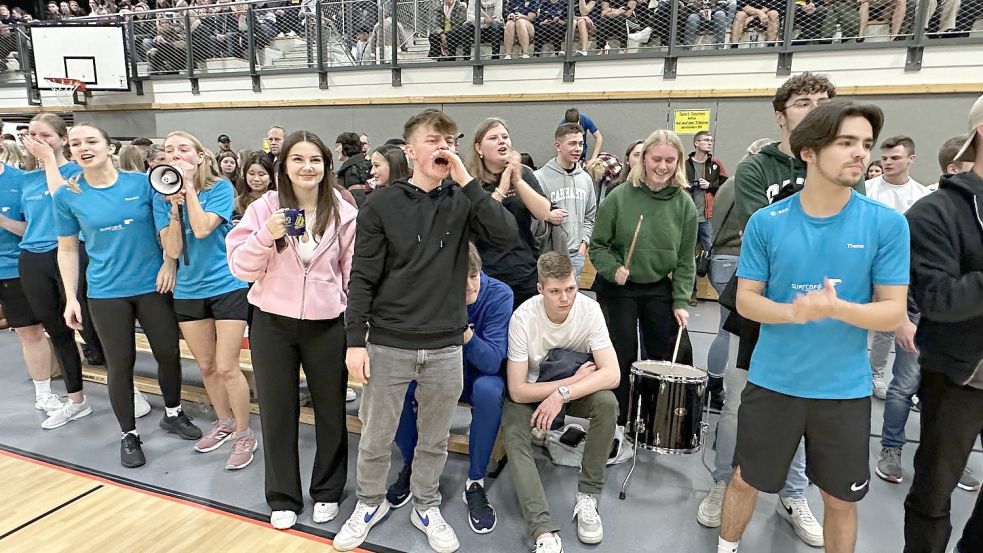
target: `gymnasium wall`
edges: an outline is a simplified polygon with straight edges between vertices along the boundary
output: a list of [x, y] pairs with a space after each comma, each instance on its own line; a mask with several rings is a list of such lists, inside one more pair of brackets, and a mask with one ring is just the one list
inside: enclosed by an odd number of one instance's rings
[[[196, 134], [208, 146], [215, 147], [215, 139], [223, 132], [231, 137], [234, 148], [259, 147], [268, 128], [276, 123], [290, 130], [306, 129], [315, 132], [332, 145], [337, 134], [350, 130], [365, 131], [375, 146], [401, 133], [403, 123], [413, 114], [427, 107], [440, 107], [452, 116], [466, 135], [462, 149], [470, 143], [474, 128], [484, 118], [494, 116], [508, 121], [515, 146], [521, 151], [529, 152], [540, 166], [554, 154], [553, 133], [566, 108], [575, 105], [595, 120], [604, 136], [603, 150], [622, 156], [628, 144], [644, 137], [654, 129], [666, 127], [675, 109], [711, 109], [711, 127], [716, 137], [716, 154], [731, 170], [741, 158], [748, 144], [758, 138], [779, 136], [769, 97], [747, 98], [632, 100], [585, 100], [565, 102], [454, 103], [257, 108], [185, 109], [75, 112], [77, 120], [91, 122], [106, 129], [112, 135], [162, 137], [172, 130], [183, 129]], [[881, 138], [905, 133], [915, 140], [918, 157], [913, 172], [915, 178], [926, 184], [937, 181], [939, 170], [936, 159], [938, 148], [947, 138], [967, 131], [967, 114], [978, 93], [954, 93], [950, 94], [930, 94], [857, 96], [858, 100], [875, 103], [886, 112], [886, 124]], [[683, 136], [685, 146], [691, 147], [692, 136]]]

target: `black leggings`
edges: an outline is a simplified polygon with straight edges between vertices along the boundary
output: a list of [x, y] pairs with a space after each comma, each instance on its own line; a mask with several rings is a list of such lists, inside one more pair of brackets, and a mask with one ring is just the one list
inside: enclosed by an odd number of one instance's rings
[[139, 319], [142, 328], [149, 342], [158, 367], [158, 381], [166, 407], [179, 407], [181, 398], [181, 371], [178, 327], [171, 296], [153, 293], [125, 298], [89, 299], [93, 320], [103, 343], [108, 369], [108, 386], [112, 408], [124, 433], [135, 429], [133, 394], [133, 376], [136, 353], [135, 348], [135, 320]]
[[93, 325], [88, 304], [86, 300], [88, 290], [86, 274], [89, 261], [84, 242], [80, 242], [78, 251], [80, 264], [78, 280], [78, 289], [77, 293], [81, 309], [82, 324], [83, 328], [80, 332], [85, 344], [82, 348], [84, 354], [88, 357], [98, 358], [103, 356], [101, 343]]
[[64, 291], [57, 264], [57, 250], [47, 252], [41, 253], [22, 251], [19, 258], [19, 267], [22, 289], [32, 310], [49, 336], [54, 347], [56, 358], [62, 370], [68, 394], [82, 392], [82, 366], [74, 331], [66, 325], [63, 314], [65, 308]]
[[[654, 284], [646, 285], [643, 293], [629, 283], [628, 287], [618, 286], [604, 282], [603, 293], [598, 293], [598, 300], [604, 314], [621, 371], [621, 380], [615, 392], [619, 403], [618, 425], [625, 425], [629, 403], [631, 366], [638, 358], [638, 338], [640, 330], [644, 342], [646, 358], [654, 360], [671, 360], [678, 329], [672, 307], [672, 283], [668, 277]], [[693, 355], [688, 333], [683, 332], [677, 362], [686, 365], [693, 365]]]

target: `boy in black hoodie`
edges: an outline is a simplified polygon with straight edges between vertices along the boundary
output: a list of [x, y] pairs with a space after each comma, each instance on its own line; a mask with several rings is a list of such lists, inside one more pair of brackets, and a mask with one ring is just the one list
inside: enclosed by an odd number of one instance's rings
[[[983, 436], [983, 218], [983, 99], [981, 95], [969, 112], [970, 133], [954, 162], [975, 161], [973, 171], [942, 177], [938, 191], [917, 202], [906, 214], [911, 231], [911, 270], [913, 295], [922, 316], [915, 338], [922, 374], [920, 389], [921, 427], [920, 443], [915, 456], [915, 473], [911, 489], [905, 501], [905, 553], [943, 553], [951, 533], [950, 496], [957, 484], [977, 438]], [[954, 552], [969, 553], [983, 551], [983, 495], [979, 498]]]
[[463, 386], [462, 346], [468, 327], [465, 292], [468, 270], [468, 245], [472, 232], [486, 242], [509, 247], [519, 238], [513, 217], [473, 179], [447, 141], [458, 133], [456, 123], [437, 109], [429, 109], [411, 118], [404, 126], [407, 156], [414, 164], [413, 182], [397, 181], [369, 196], [359, 213], [346, 314], [347, 350], [346, 363], [354, 380], [366, 383], [359, 414], [363, 423], [357, 466], [357, 503], [354, 512], [333, 541], [337, 551], [350, 551], [362, 543], [370, 529], [388, 513], [386, 482], [390, 466], [391, 448], [409, 382], [417, 380], [418, 424], [419, 433], [409, 486], [415, 499], [410, 521], [427, 536], [430, 547], [439, 552], [457, 551], [459, 543], [453, 529], [441, 518], [438, 480], [445, 463], [451, 419]]

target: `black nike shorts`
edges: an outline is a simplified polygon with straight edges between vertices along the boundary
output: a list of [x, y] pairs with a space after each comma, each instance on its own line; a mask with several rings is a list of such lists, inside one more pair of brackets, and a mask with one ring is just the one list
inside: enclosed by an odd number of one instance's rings
[[219, 320], [240, 320], [245, 322], [248, 318], [249, 306], [247, 298], [248, 288], [241, 288], [218, 296], [202, 299], [174, 299], [174, 308], [178, 323], [210, 319]]
[[29, 303], [23, 292], [19, 277], [10, 279], [0, 280], [0, 303], [3, 307], [5, 317], [10, 327], [16, 329], [35, 325], [41, 323], [30, 307]]
[[733, 463], [740, 468], [742, 478], [755, 489], [768, 493], [776, 493], [784, 487], [791, 462], [801, 440], [805, 438], [807, 477], [823, 491], [843, 501], [856, 502], [865, 496], [869, 488], [869, 457], [871, 402], [869, 397], [848, 400], [812, 399], [789, 396], [763, 388], [749, 382], [743, 392], [739, 409], [737, 439]]

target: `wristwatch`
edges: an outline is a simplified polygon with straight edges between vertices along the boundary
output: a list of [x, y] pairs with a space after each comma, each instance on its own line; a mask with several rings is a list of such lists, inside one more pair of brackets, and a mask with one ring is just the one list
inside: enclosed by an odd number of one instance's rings
[[568, 403], [570, 400], [570, 392], [568, 386], [562, 386], [557, 389], [557, 391], [562, 397], [564, 403]]

